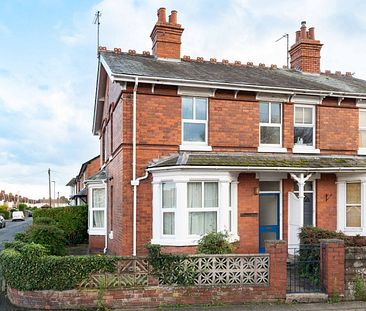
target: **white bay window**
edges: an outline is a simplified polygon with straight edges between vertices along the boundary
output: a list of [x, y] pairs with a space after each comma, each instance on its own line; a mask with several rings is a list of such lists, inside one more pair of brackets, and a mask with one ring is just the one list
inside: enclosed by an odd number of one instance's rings
[[106, 190], [104, 186], [89, 186], [88, 204], [89, 208], [89, 228], [88, 230], [89, 234], [94, 235], [105, 234], [106, 226]]
[[211, 232], [228, 232], [234, 241], [237, 237], [237, 223], [236, 219], [237, 215], [236, 200], [237, 187], [236, 178], [227, 173], [222, 172], [218, 173], [204, 173], [202, 178], [191, 172], [171, 172], [153, 172], [153, 236], [152, 243], [181, 246], [187, 245], [196, 245], [201, 236]]

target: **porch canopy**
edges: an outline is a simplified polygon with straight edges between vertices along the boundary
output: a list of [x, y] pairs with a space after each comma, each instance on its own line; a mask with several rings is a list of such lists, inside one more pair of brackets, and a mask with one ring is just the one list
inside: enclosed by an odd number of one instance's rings
[[184, 152], [159, 159], [149, 165], [147, 170], [152, 172], [156, 171], [183, 168], [210, 168], [244, 172], [257, 172], [261, 171], [272, 172], [305, 173], [314, 173], [318, 172], [323, 173], [352, 172], [366, 172], [366, 157], [347, 155], [315, 155], [293, 154], [249, 153], [236, 152], [234, 153], [219, 152], [221, 153], [209, 152]]

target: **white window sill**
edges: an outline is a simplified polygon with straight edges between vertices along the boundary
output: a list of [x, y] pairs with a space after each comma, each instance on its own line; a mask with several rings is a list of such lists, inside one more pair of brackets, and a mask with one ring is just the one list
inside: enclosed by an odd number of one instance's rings
[[268, 146], [259, 146], [257, 150], [259, 152], [266, 152], [281, 153], [285, 153], [287, 152], [287, 148], [278, 147]]
[[152, 244], [156, 244], [166, 246], [195, 246], [198, 244], [198, 240], [200, 239], [188, 239], [180, 240], [172, 238], [162, 238], [160, 239], [152, 239], [151, 242]]
[[358, 155], [366, 155], [366, 148], [359, 148], [358, 151]]
[[293, 153], [311, 154], [320, 154], [320, 149], [311, 148], [297, 147], [295, 146], [292, 150]]
[[211, 146], [203, 145], [188, 145], [182, 144], [184, 145], [180, 145], [179, 147], [181, 151], [212, 151], [212, 147]]
[[90, 228], [89, 230], [88, 228], [88, 233], [90, 236], [97, 235], [105, 235], [106, 233], [106, 232], [105, 228]]
[[[174, 239], [174, 237], [171, 238], [165, 237], [158, 239], [152, 239], [151, 242], [153, 244], [157, 244], [165, 246], [197, 246], [199, 240], [202, 237], [198, 236], [194, 238], [180, 239]], [[231, 243], [239, 241], [240, 237], [236, 234], [229, 234], [229, 240]]]

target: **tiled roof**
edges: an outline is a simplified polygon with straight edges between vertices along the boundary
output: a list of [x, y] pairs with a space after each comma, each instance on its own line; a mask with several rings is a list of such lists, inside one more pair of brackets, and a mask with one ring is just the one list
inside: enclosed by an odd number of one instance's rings
[[124, 74], [143, 77], [155, 77], [196, 81], [204, 81], [216, 83], [225, 83], [266, 87], [276, 87], [290, 89], [302, 89], [331, 92], [360, 93], [366, 94], [366, 81], [355, 78], [351, 75], [321, 74], [311, 74], [289, 69], [229, 64], [217, 63], [212, 63], [208, 61], [166, 61], [157, 59], [150, 55], [143, 55], [123, 53], [116, 53], [109, 51], [105, 51], [100, 54], [113, 74]]
[[234, 167], [266, 169], [270, 170], [276, 168], [300, 170], [328, 171], [349, 170], [353, 169], [366, 171], [366, 157], [354, 156], [303, 155], [285, 154], [250, 153], [215, 153], [205, 152], [191, 153], [185, 152], [179, 154], [173, 155], [167, 158], [163, 158], [150, 165], [149, 168], [156, 168], [176, 166], [186, 166], [195, 167], [199, 166], [212, 167]]

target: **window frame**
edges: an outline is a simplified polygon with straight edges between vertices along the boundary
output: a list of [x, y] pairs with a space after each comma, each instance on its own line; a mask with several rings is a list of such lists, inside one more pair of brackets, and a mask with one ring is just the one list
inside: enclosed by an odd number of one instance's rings
[[[316, 116], [316, 110], [314, 105], [296, 104], [294, 106], [294, 115], [293, 120], [294, 132], [294, 138], [295, 136], [295, 128], [298, 127], [302, 127], [313, 128], [313, 141], [312, 146], [297, 144], [293, 142], [294, 149], [296, 149], [315, 150], [316, 142], [316, 119], [315, 114]], [[312, 122], [311, 124], [297, 123], [296, 122], [296, 108], [310, 108], [312, 111]]]
[[[349, 181], [345, 182], [345, 191], [344, 195], [345, 199], [344, 204], [344, 224], [345, 230], [350, 230], [350, 231], [354, 230], [354, 231], [363, 229], [363, 212], [364, 208], [362, 202], [363, 204], [362, 181], [356, 180], [353, 181]], [[359, 206], [360, 208], [360, 226], [358, 227], [351, 227], [347, 226], [347, 207], [349, 206]], [[348, 204], [347, 201], [347, 185], [349, 184], [360, 184], [360, 204]]]
[[361, 112], [362, 112], [366, 113], [366, 108], [359, 108], [359, 116], [358, 133], [359, 134], [358, 145], [359, 151], [362, 151], [362, 154], [366, 154], [366, 146], [362, 147], [360, 145], [360, 137], [361, 131], [362, 131], [366, 132], [366, 126], [361, 126], [360, 123], [361, 123], [360, 120], [360, 116]]
[[[282, 146], [283, 140], [282, 136], [283, 124], [283, 106], [281, 102], [264, 101], [260, 101], [259, 104], [259, 108], [262, 103], [266, 103], [269, 105], [268, 114], [268, 123], [261, 122], [260, 119], [260, 108], [259, 111], [259, 147], [266, 147], [281, 148]], [[265, 127], [270, 127], [279, 128], [280, 130], [280, 143], [278, 144], [266, 144], [261, 142], [261, 130], [262, 126]], [[272, 105], [272, 104], [276, 104], [280, 105], [280, 123], [272, 123], [271, 119]]]
[[[176, 236], [176, 221], [177, 201], [177, 190], [176, 183], [171, 181], [165, 181], [161, 183], [161, 195], [160, 199], [161, 205], [161, 236], [164, 238], [171, 238]], [[164, 188], [164, 184], [170, 184], [174, 185], [175, 193], [175, 207], [173, 208], [164, 208], [163, 205], [164, 200], [163, 198]], [[164, 213], [174, 213], [174, 234], [164, 234]]]
[[[104, 235], [106, 234], [107, 222], [107, 194], [106, 187], [103, 185], [89, 185], [88, 194], [89, 217], [88, 226], [88, 231], [89, 235]], [[93, 202], [93, 191], [98, 190], [102, 190], [100, 189], [104, 190], [104, 206], [102, 207], [95, 208]], [[93, 225], [94, 213], [96, 211], [103, 211], [103, 226], [101, 227], [94, 227]]]
[[[197, 180], [187, 181], [187, 207], [186, 205], [188, 232], [188, 238], [194, 238], [201, 237], [201, 235], [197, 234], [191, 234], [190, 231], [190, 213], [205, 212], [215, 212], [216, 214], [216, 232], [218, 232], [219, 222], [220, 200], [220, 183], [216, 180], [203, 180], [205, 181]], [[188, 207], [188, 185], [191, 183], [201, 183], [201, 207]], [[205, 190], [205, 184], [207, 183], [216, 183], [217, 185], [217, 207], [206, 207], [204, 206]], [[208, 233], [204, 233], [204, 235], [206, 234]]]
[[[182, 96], [181, 99], [181, 137], [182, 145], [185, 146], [191, 145], [194, 146], [208, 146], [208, 120], [209, 116], [208, 105], [208, 97], [192, 96]], [[185, 141], [184, 138], [184, 125], [187, 124], [204, 124], [205, 126], [205, 139], [203, 142], [193, 141]], [[206, 100], [206, 120], [197, 120], [196, 117], [196, 100], [197, 98]], [[186, 98], [192, 98], [193, 102], [193, 119], [184, 119], [183, 116], [183, 99]]]

